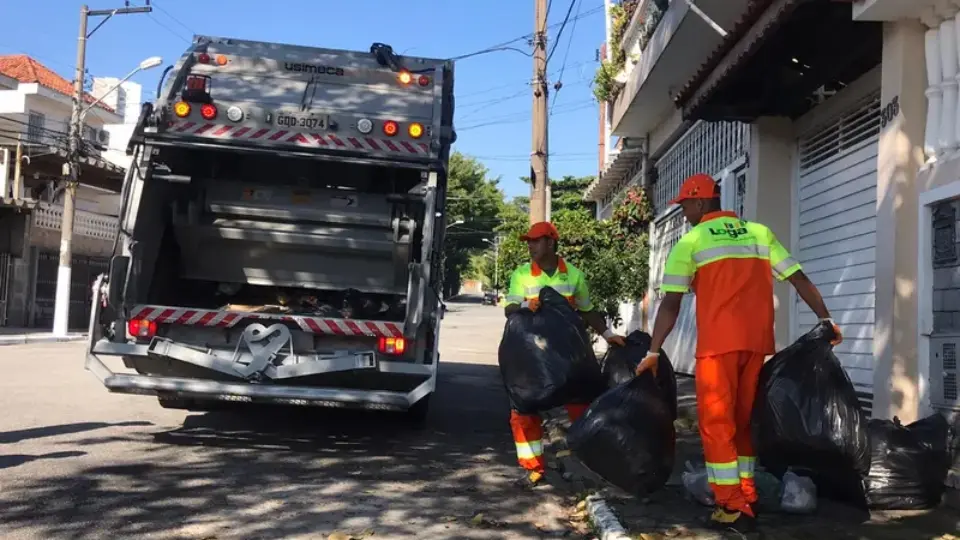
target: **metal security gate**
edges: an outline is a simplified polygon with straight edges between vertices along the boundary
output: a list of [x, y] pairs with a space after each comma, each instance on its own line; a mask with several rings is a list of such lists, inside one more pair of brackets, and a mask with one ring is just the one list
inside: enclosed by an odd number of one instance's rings
[[[797, 185], [798, 217], [798, 241], [794, 254], [814, 283], [818, 286], [831, 313], [844, 330], [844, 342], [835, 349], [867, 410], [872, 406], [874, 357], [873, 344], [875, 325], [875, 266], [878, 140], [880, 128], [880, 101], [878, 92], [867, 97], [810, 133], [803, 135], [799, 142], [799, 172]], [[796, 305], [794, 330], [797, 337], [808, 331], [817, 323], [817, 318], [799, 298]]]
[[8, 317], [9, 299], [13, 260], [11, 254], [7, 253], [0, 253], [0, 327], [6, 326]]
[[[74, 255], [72, 259], [69, 323], [70, 329], [81, 330], [87, 328], [92, 298], [92, 284], [98, 275], [107, 271], [109, 266], [109, 258]], [[36, 287], [34, 299], [33, 326], [45, 328], [52, 327], [56, 294], [56, 286], [59, 263], [59, 254], [51, 251], [42, 251], [38, 253]]]

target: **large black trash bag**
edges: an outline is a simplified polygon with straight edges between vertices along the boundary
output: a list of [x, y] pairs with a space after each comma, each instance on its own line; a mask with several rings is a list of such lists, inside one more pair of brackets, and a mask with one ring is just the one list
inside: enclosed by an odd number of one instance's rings
[[[602, 374], [610, 389], [630, 381], [634, 378], [636, 368], [649, 351], [652, 340], [651, 335], [637, 329], [625, 338], [626, 347], [609, 346], [602, 362]], [[671, 413], [671, 417], [675, 420], [678, 412], [676, 375], [666, 353], [661, 348], [660, 355], [661, 362], [658, 367], [657, 378], [659, 387]]]
[[789, 466], [814, 480], [822, 496], [865, 506], [863, 478], [870, 468], [870, 451], [866, 421], [852, 383], [834, 353], [829, 341], [835, 336], [830, 324], [822, 323], [767, 361], [761, 370], [752, 419], [752, 435], [760, 463], [779, 477]]
[[882, 510], [914, 510], [934, 508], [940, 504], [945, 488], [944, 484], [951, 463], [948, 442], [950, 428], [945, 418], [939, 414], [933, 415], [903, 427], [896, 418], [892, 421], [875, 419], [870, 421], [868, 425], [872, 454], [871, 467], [866, 481], [867, 501], [870, 508]]
[[[585, 414], [572, 425], [566, 437], [569, 447], [585, 466], [609, 482], [632, 494], [643, 495], [657, 491], [665, 485], [673, 470], [676, 445], [676, 434], [670, 400], [675, 400], [676, 391], [675, 380], [672, 388], [663, 388], [655, 376], [649, 371], [608, 391], [590, 405]], [[668, 371], [672, 376], [673, 369], [666, 357], [660, 357], [658, 372]]]
[[589, 338], [580, 316], [562, 295], [551, 288], [545, 286], [540, 293], [540, 307], [537, 312], [521, 310], [508, 317], [498, 352], [498, 360], [502, 377], [513, 407], [520, 413], [533, 414], [562, 406], [568, 403], [589, 403], [604, 391], [598, 363]]

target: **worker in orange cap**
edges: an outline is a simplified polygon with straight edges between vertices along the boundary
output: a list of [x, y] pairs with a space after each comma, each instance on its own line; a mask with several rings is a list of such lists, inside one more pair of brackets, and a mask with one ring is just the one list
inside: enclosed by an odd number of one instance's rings
[[[527, 233], [521, 236], [521, 240], [527, 242], [532, 261], [516, 269], [511, 276], [508, 293], [505, 299], [505, 313], [507, 317], [522, 309], [536, 311], [539, 307], [539, 292], [544, 287], [550, 287], [565, 297], [580, 313], [584, 321], [588, 324], [610, 344], [620, 346], [625, 345], [624, 338], [616, 334], [607, 327], [605, 317], [595, 310], [590, 298], [587, 282], [583, 273], [557, 254], [559, 235], [554, 225], [548, 222], [540, 222], [532, 225]], [[510, 418], [519, 463], [527, 472], [520, 482], [529, 487], [536, 486], [544, 476], [545, 462], [543, 457], [542, 420], [538, 414], [522, 414], [513, 408]], [[577, 420], [586, 410], [589, 404], [572, 403], [565, 406], [571, 422]]]
[[836, 333], [835, 345], [842, 340], [840, 330], [833, 321], [820, 293], [768, 227], [761, 224], [745, 221], [732, 212], [721, 210], [719, 187], [709, 175], [698, 174], [686, 179], [672, 204], [679, 204], [692, 229], [681, 237], [668, 256], [660, 289], [664, 294], [655, 320], [650, 351], [637, 368], [637, 374], [656, 369], [660, 349], [678, 319], [683, 295], [691, 290], [696, 294], [697, 337], [695, 379], [700, 432], [703, 443], [709, 481], [718, 506], [709, 518], [715, 528], [745, 532], [755, 530], [757, 493], [754, 481], [755, 455], [751, 442], [750, 419], [760, 371], [766, 356], [775, 353], [773, 276], [790, 282], [814, 313], [823, 321], [829, 321]]

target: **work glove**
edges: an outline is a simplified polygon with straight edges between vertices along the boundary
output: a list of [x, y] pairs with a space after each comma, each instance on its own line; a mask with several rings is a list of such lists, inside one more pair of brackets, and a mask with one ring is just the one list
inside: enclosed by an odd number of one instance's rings
[[603, 333], [603, 337], [608, 344], [615, 345], [622, 347], [626, 345], [625, 341], [623, 337], [615, 334], [612, 330], [608, 329]]
[[843, 336], [841, 331], [839, 327], [831, 317], [826, 319], [821, 319], [821, 322], [827, 323], [831, 325], [836, 337], [830, 342], [832, 346], [839, 345], [843, 340]]
[[648, 352], [647, 354], [637, 367], [635, 372], [637, 376], [649, 370], [652, 371], [653, 375], [656, 377], [658, 369], [659, 353], [655, 352]]
[[528, 309], [533, 312], [536, 312], [540, 306], [540, 302], [538, 298], [534, 298], [532, 299], [523, 301], [521, 304], [521, 309]]

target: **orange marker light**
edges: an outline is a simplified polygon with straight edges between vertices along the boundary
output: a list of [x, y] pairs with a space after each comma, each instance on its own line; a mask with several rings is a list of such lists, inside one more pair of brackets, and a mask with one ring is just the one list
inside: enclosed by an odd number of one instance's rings
[[226, 56], [222, 55], [218, 55], [216, 58], [216, 61], [219, 66], [223, 66], [227, 64], [228, 60]]
[[182, 102], [177, 102], [174, 106], [174, 112], [177, 117], [183, 118], [189, 115], [191, 111], [191, 107], [188, 103], [180, 101]]
[[398, 79], [401, 84], [407, 85], [411, 83], [414, 77], [407, 71], [403, 71], [398, 75]]
[[396, 135], [398, 131], [399, 127], [396, 121], [386, 121], [383, 126], [383, 130], [384, 134], [391, 137]]
[[422, 124], [418, 123], [411, 123], [408, 128], [408, 132], [411, 137], [415, 139], [419, 139], [423, 135], [424, 131]]

